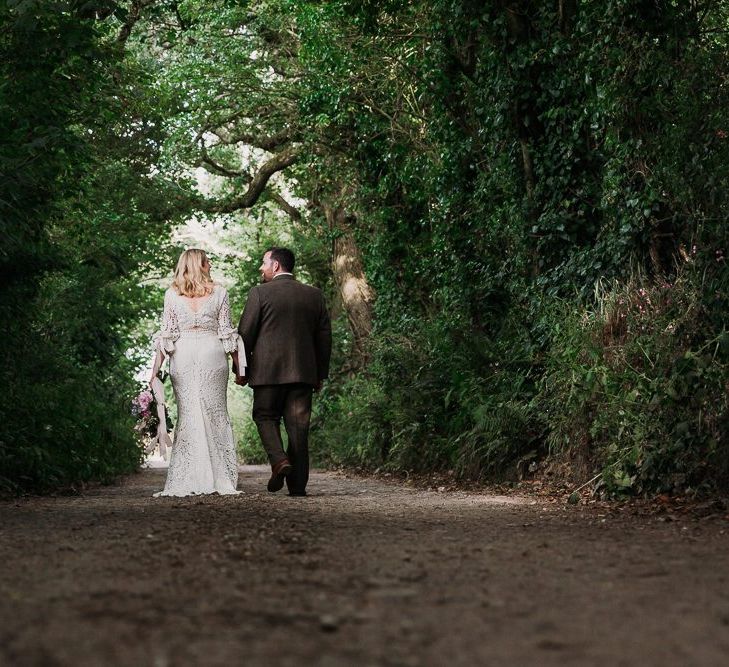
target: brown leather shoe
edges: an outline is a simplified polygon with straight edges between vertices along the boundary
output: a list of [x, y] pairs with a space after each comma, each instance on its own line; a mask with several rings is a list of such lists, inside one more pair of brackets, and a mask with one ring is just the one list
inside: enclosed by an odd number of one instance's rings
[[283, 487], [286, 476], [292, 471], [292, 467], [288, 459], [284, 458], [272, 467], [272, 475], [267, 485], [268, 492], [277, 492]]

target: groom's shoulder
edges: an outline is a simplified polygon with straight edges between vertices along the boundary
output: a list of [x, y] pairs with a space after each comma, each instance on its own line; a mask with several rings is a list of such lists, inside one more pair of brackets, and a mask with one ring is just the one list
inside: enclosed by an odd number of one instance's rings
[[278, 295], [284, 298], [312, 298], [321, 294], [321, 289], [301, 282], [295, 279], [287, 280], [273, 280], [256, 286], [262, 291], [259, 294], [263, 296], [267, 294]]
[[310, 296], [317, 295], [321, 293], [320, 289], [314, 286], [301, 282], [297, 280], [291, 280], [287, 281], [281, 281], [286, 284], [290, 290], [295, 292], [298, 294], [305, 294]]

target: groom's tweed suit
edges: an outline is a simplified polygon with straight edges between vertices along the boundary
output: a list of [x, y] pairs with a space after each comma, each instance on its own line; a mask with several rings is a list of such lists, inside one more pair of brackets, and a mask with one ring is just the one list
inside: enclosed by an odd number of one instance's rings
[[313, 387], [328, 377], [331, 348], [331, 332], [330, 321], [323, 295], [319, 289], [299, 283], [290, 275], [278, 275], [269, 282], [256, 286], [250, 291], [238, 329], [245, 345], [248, 367], [246, 371], [248, 382], [254, 391], [253, 417], [272, 466], [285, 458], [280, 433], [280, 421], [283, 416], [289, 442], [287, 454], [294, 471], [286, 478], [290, 492], [304, 492], [308, 478], [308, 435]]

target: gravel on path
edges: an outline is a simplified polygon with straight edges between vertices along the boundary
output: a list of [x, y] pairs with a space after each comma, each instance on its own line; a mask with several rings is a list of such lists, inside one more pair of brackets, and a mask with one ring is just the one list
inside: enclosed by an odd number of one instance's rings
[[116, 486], [99, 488], [77, 497], [29, 498], [0, 502], [0, 665], [67, 667], [289, 666], [594, 665], [729, 665], [729, 523], [724, 518], [665, 520], [661, 517], [621, 514], [529, 496], [416, 490], [403, 484], [336, 473], [314, 472], [306, 499], [265, 492], [266, 468], [243, 467], [237, 497], [150, 498], [163, 485], [165, 470], [145, 470]]

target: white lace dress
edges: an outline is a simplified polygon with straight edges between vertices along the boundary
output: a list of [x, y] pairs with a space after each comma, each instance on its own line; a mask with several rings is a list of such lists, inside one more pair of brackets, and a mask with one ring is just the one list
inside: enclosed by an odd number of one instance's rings
[[196, 312], [192, 310], [191, 302], [170, 287], [165, 294], [161, 329], [156, 336], [157, 354], [156, 371], [162, 359], [162, 351], [169, 359], [169, 367], [178, 413], [165, 488], [154, 496], [185, 496], [195, 494], [236, 494], [238, 471], [235, 441], [227, 408], [227, 387], [229, 372], [227, 354], [237, 350], [241, 364], [246, 365], [242, 340], [231, 324], [230, 309], [227, 290], [217, 285], [210, 296], [198, 303]]

